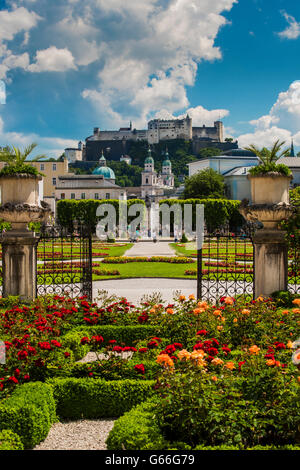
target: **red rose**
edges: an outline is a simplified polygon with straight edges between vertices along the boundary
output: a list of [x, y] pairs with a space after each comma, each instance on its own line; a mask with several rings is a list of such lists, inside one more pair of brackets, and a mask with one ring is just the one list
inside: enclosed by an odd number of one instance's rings
[[12, 383], [18, 384], [18, 380], [16, 379], [17, 378], [12, 376], [8, 378], [8, 381]]
[[145, 372], [145, 368], [143, 364], [141, 363], [142, 364], [138, 364], [134, 366], [134, 368], [137, 372], [143, 374], [144, 376]]
[[89, 338], [87, 337], [83, 337], [81, 340], [81, 344], [88, 344], [89, 342]]
[[43, 350], [51, 350], [51, 346], [49, 342], [40, 342], [38, 343], [40, 348]]
[[201, 335], [206, 336], [208, 333], [205, 329], [203, 330], [199, 330], [197, 333], [197, 335]]
[[147, 345], [147, 346], [149, 349], [153, 349], [157, 347], [158, 345], [159, 344], [155, 341], [154, 340], [150, 341]]
[[141, 353], [147, 352], [148, 350], [148, 348], [147, 347], [142, 347], [144, 348], [140, 348], [138, 351]]

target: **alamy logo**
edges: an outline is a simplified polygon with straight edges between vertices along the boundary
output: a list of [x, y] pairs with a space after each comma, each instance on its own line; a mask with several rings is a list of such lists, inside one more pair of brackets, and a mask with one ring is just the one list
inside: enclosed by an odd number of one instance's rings
[[3, 80], [0, 80], [0, 104], [6, 104], [6, 89], [5, 84]]
[[[118, 215], [115, 206], [109, 203], [100, 204], [97, 209], [96, 215], [99, 219], [96, 229], [97, 237], [102, 240], [109, 238], [135, 239], [137, 238], [144, 239], [151, 238], [156, 239], [173, 237], [179, 241], [183, 233], [189, 240], [197, 240], [197, 248], [201, 249], [203, 243], [204, 225], [204, 207], [201, 203], [194, 206], [190, 204], [181, 205], [176, 203], [170, 206], [166, 203], [158, 204], [152, 203], [150, 207], [147, 207], [143, 204], [133, 204], [127, 209], [127, 201], [119, 201]], [[196, 249], [192, 245], [190, 249]]]
[[6, 347], [4, 342], [2, 341], [0, 341], [0, 364], [5, 364], [6, 362]]

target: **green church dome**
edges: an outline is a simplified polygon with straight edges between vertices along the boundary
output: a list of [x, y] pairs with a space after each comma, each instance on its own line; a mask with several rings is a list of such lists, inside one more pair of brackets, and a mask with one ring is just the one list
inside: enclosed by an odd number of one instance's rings
[[144, 164], [150, 164], [154, 165], [154, 160], [151, 154], [151, 150], [149, 146], [148, 151], [148, 155], [145, 160]]
[[149, 156], [145, 159], [145, 162], [143, 163], [148, 164], [153, 164], [154, 166], [154, 161], [153, 157]]
[[113, 170], [111, 168], [104, 166], [100, 167], [98, 167], [94, 170], [92, 174], [95, 175], [102, 175], [104, 178], [109, 179], [115, 179], [115, 175]]

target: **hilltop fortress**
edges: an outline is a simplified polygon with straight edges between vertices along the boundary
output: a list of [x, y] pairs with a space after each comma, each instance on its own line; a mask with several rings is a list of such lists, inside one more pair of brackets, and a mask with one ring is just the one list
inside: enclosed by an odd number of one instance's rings
[[94, 128], [93, 134], [87, 137], [84, 144], [80, 141], [77, 149], [69, 148], [65, 150], [65, 154], [69, 162], [74, 162], [79, 160], [86, 161], [98, 161], [100, 153], [104, 151], [106, 155], [115, 160], [119, 160], [123, 155], [130, 155], [130, 148], [132, 142], [144, 141], [151, 145], [170, 140], [181, 139], [192, 142], [193, 152], [195, 155], [204, 147], [213, 147], [218, 148], [223, 151], [238, 147], [237, 142], [224, 142], [223, 129], [223, 123], [220, 121], [215, 121], [213, 126], [192, 127], [192, 117], [186, 114], [186, 118], [165, 120], [161, 119], [154, 119], [148, 122], [148, 129], [134, 129], [131, 121], [129, 127], [120, 128], [119, 130], [101, 130], [97, 127]]
[[197, 138], [203, 138], [206, 140], [211, 140], [217, 142], [223, 142], [223, 123], [220, 121], [216, 121], [213, 127], [207, 127], [204, 125], [201, 127], [192, 127], [192, 119], [188, 114], [185, 118], [181, 119], [164, 120], [160, 119], [154, 119], [148, 122], [148, 129], [141, 130], [133, 129], [131, 121], [129, 128], [121, 128], [115, 131], [102, 131], [98, 128], [94, 128], [94, 134], [86, 139], [93, 141], [98, 140], [102, 141], [109, 140], [133, 140], [137, 141], [142, 140], [146, 140], [150, 144], [155, 144], [161, 142], [159, 141], [178, 139], [191, 140]]

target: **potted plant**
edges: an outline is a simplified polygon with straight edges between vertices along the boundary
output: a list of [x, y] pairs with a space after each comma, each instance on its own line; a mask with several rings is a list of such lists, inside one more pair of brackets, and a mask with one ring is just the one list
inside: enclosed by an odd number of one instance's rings
[[289, 204], [289, 188], [292, 177], [291, 170], [285, 165], [276, 163], [279, 158], [289, 156], [291, 150], [287, 149], [281, 152], [281, 149], [285, 142], [279, 142], [278, 139], [270, 150], [266, 148], [259, 149], [255, 146], [251, 145], [245, 149], [254, 153], [259, 158], [259, 165], [251, 168], [248, 177], [250, 179], [252, 204], [275, 204], [282, 203]]
[[[23, 152], [19, 149], [14, 147], [6, 147], [0, 150], [0, 161], [7, 163], [0, 171], [1, 204], [0, 209], [0, 217], [6, 221], [12, 223], [12, 230], [23, 229], [27, 230], [27, 226], [29, 222], [42, 221], [50, 211], [50, 207], [44, 203], [39, 204], [38, 195], [38, 184], [43, 175], [33, 166], [29, 162], [27, 158], [37, 145], [34, 143], [25, 148]], [[47, 157], [43, 155], [39, 155], [29, 161], [38, 161]]]

